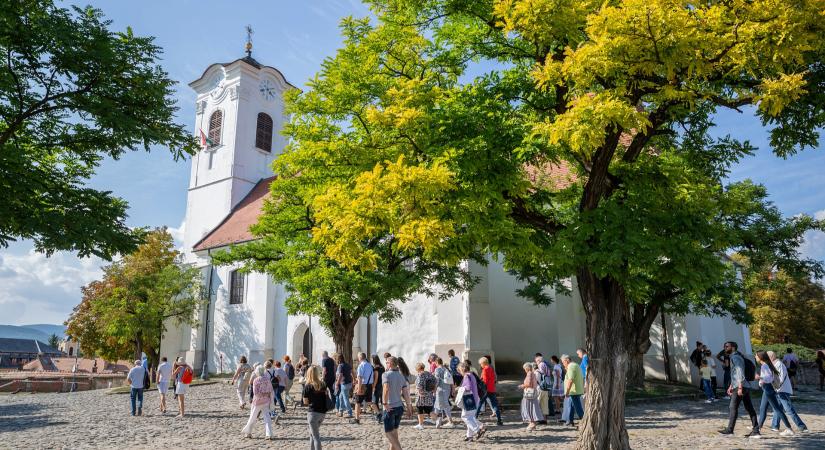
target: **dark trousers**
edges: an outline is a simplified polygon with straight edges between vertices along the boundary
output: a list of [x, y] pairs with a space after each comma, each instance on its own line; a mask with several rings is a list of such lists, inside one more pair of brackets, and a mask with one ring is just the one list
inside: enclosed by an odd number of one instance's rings
[[726, 396], [727, 394], [727, 390], [730, 386], [731, 380], [731, 375], [730, 370], [729, 368], [725, 368], [723, 372], [723, 389], [725, 393]]
[[745, 408], [751, 419], [753, 429], [758, 429], [757, 413], [752, 404], [749, 389], [743, 389], [743, 393], [740, 397], [736, 389], [734, 389], [731, 394], [729, 410], [729, 421], [727, 429], [733, 431], [738, 417], [738, 413], [740, 404], [743, 403]]
[[143, 398], [143, 388], [131, 388], [130, 392], [131, 414], [134, 415], [136, 414], [136, 403], [137, 405], [137, 409], [142, 410]]
[[281, 385], [279, 385], [274, 393], [274, 401], [277, 407], [279, 405], [282, 412], [286, 413], [286, 410], [282, 395], [285, 389], [285, 386]]
[[501, 421], [500, 407], [498, 402], [496, 393], [492, 392], [488, 392], [486, 396], [480, 399], [479, 404], [476, 411], [476, 417], [478, 417], [486, 399], [490, 399], [490, 404], [496, 416], [497, 421]]

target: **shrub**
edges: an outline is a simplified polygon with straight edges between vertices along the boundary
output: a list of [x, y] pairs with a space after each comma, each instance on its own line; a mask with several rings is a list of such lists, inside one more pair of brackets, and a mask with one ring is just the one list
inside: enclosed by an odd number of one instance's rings
[[784, 356], [788, 347], [792, 348], [801, 361], [814, 361], [816, 358], [816, 349], [812, 349], [801, 345], [776, 343], [774, 344], [764, 344], [758, 345], [754, 343], [752, 346], [754, 353], [761, 350], [767, 351], [770, 350], [774, 351], [780, 359]]

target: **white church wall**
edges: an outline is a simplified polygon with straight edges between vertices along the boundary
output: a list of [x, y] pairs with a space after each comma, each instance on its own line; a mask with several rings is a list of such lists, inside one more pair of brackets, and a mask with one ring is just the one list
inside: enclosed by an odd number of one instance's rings
[[216, 299], [214, 303], [213, 325], [214, 347], [212, 351], [213, 365], [218, 359], [220, 354], [224, 355], [224, 368], [232, 371], [237, 367], [238, 359], [241, 355], [247, 356], [249, 361], [258, 362], [264, 360], [264, 348], [266, 324], [266, 297], [262, 285], [267, 284], [261, 282], [262, 275], [256, 274], [250, 274], [246, 276], [244, 302], [239, 304], [229, 304], [229, 281], [230, 273], [233, 268], [224, 266], [216, 268]]
[[425, 362], [428, 354], [434, 350], [436, 341], [437, 333], [436, 321], [433, 312], [433, 300], [421, 295], [416, 295], [410, 301], [396, 305], [402, 312], [402, 317], [392, 323], [379, 322], [376, 329], [377, 351], [379, 355], [388, 351], [393, 355], [403, 357], [409, 367], [413, 367], [416, 362]]

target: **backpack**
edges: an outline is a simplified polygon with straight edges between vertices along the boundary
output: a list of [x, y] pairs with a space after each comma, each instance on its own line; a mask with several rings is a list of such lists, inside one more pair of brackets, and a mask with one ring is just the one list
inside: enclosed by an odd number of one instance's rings
[[438, 381], [433, 377], [427, 377], [425, 380], [424, 387], [426, 392], [431, 392], [435, 391], [438, 385]]
[[797, 363], [795, 360], [791, 360], [788, 369], [788, 373], [790, 376], [794, 376], [796, 374], [797, 370]]
[[479, 398], [481, 399], [487, 396], [488, 393], [486, 384], [473, 372], [471, 372], [476, 381], [477, 389]]
[[187, 366], [183, 369], [183, 372], [180, 380], [183, 384], [187, 384], [187, 385], [191, 383], [193, 378], [193, 372], [191, 368]]
[[276, 376], [274, 372], [270, 372], [268, 369], [266, 372], [270, 378], [270, 382], [274, 393], [275, 392], [276, 392], [280, 385], [278, 377]]
[[[547, 375], [538, 370], [538, 386], [541, 390], [546, 391], [551, 391], [553, 387], [552, 375]], [[546, 367], [547, 367], [547, 363], [543, 363]]]
[[288, 363], [284, 366], [286, 366], [286, 370], [287, 376], [289, 380], [293, 380], [295, 377], [295, 370], [293, 365], [289, 363]]
[[755, 377], [756, 371], [755, 363], [749, 358], [743, 355], [745, 380], [749, 382], [755, 381]]

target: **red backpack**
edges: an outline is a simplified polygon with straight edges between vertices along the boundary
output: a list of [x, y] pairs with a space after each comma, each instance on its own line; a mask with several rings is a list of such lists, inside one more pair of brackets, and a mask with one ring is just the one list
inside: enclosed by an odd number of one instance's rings
[[181, 382], [188, 385], [192, 382], [193, 377], [193, 373], [191, 368], [187, 366], [183, 370], [183, 372], [181, 376]]

